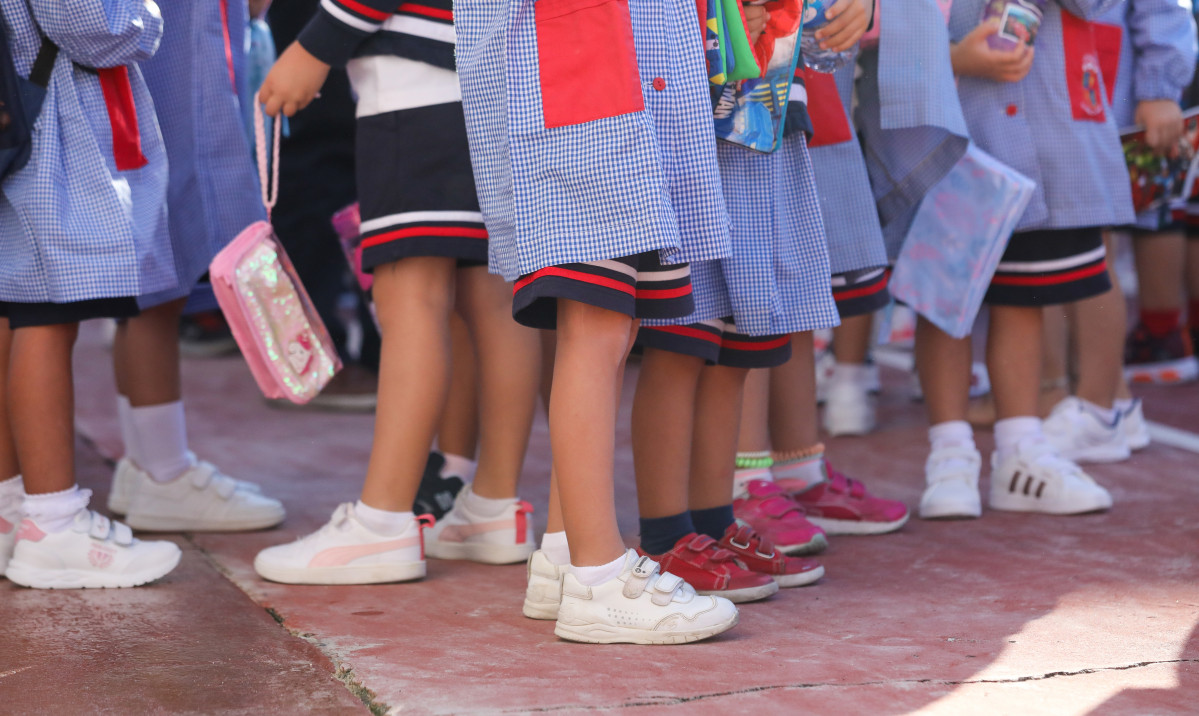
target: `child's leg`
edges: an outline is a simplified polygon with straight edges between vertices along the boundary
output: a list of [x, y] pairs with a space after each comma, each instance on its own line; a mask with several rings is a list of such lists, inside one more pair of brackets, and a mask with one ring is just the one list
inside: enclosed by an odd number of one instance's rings
[[[733, 517], [732, 502], [736, 452], [744, 389], [749, 370], [716, 365], [704, 367], [699, 377], [698, 390], [695, 400], [694, 436], [691, 440], [689, 504], [699, 531], [720, 540]], [[711, 515], [715, 519], [710, 519], [696, 513]]]
[[[661, 555], [671, 550], [680, 539], [695, 531], [691, 519], [688, 487], [691, 470], [693, 430], [697, 416], [696, 394], [704, 364], [701, 358], [672, 351], [645, 346], [632, 411], [633, 450], [641, 531], [641, 550], [653, 555]], [[726, 503], [731, 497], [731, 489], [724, 497]], [[736, 452], [733, 445], [729, 458]]]
[[743, 403], [737, 450], [739, 454], [760, 454], [765, 453], [767, 457], [771, 449], [770, 436], [770, 421], [769, 416], [772, 369], [757, 369], [749, 371], [743, 391]]
[[410, 257], [375, 268], [373, 293], [381, 326], [382, 338], [379, 396], [372, 449], [361, 497], [362, 503], [377, 510], [404, 514], [411, 510], [419, 481], [448, 393], [450, 354], [449, 317], [454, 304], [456, 260], [442, 257]]
[[78, 323], [23, 327], [13, 331], [7, 395], [7, 405], [17, 457], [23, 475], [26, 495], [38, 495], [66, 491], [75, 486], [74, 443], [74, 404], [72, 354], [78, 331]]
[[972, 361], [972, 349], [970, 336], [960, 339], [953, 338], [922, 317], [918, 317], [915, 346], [915, 364], [920, 380], [930, 424], [934, 426], [949, 422], [965, 421], [969, 396]]
[[1117, 285], [1113, 283], [1113, 288], [1106, 293], [1077, 302], [1072, 307], [1072, 327], [1077, 365], [1077, 382], [1075, 393], [1078, 397], [1102, 408], [1110, 409], [1123, 380], [1122, 363], [1126, 317], [1125, 300]]
[[991, 309], [987, 348], [987, 361], [998, 420], [1020, 417], [1037, 417], [1037, 398], [1040, 382], [1043, 310], [1037, 307], [993, 305]]
[[1070, 363], [1069, 358], [1071, 345], [1069, 312], [1065, 306], [1049, 306], [1044, 309], [1043, 324], [1043, 348], [1041, 388], [1040, 415], [1047, 415], [1057, 403], [1069, 395], [1070, 383]]
[[496, 499], [514, 497], [524, 461], [537, 400], [540, 371], [540, 348], [536, 331], [519, 325], [511, 318], [511, 287], [499, 277], [487, 273], [486, 267], [481, 266], [458, 271], [458, 305], [477, 346], [478, 406], [480, 437], [477, 474], [471, 491], [480, 497]]
[[556, 357], [550, 416], [551, 443], [563, 518], [570, 546], [572, 565], [584, 567], [609, 564], [620, 558], [625, 551], [616, 522], [613, 481], [616, 411], [620, 385], [628, 349], [635, 336], [635, 323], [627, 315], [570, 300], [559, 300]]
[[127, 398], [133, 407], [142, 407], [181, 401], [181, 387], [178, 325], [187, 299], [180, 299], [147, 309], [137, 316], [121, 322], [118, 327], [113, 347], [115, 373], [118, 393]]
[[775, 453], [790, 453], [809, 448], [819, 443], [819, 438], [816, 417], [816, 391], [813, 334], [809, 331], [792, 334], [792, 357], [784, 364], [770, 370], [769, 429], [770, 441]]
[[871, 336], [872, 314], [866, 313], [843, 318], [841, 325], [833, 329], [833, 350], [835, 365], [825, 391], [825, 405], [823, 424], [830, 435], [865, 435], [875, 428], [877, 418], [874, 398], [870, 395], [873, 374], [871, 366], [866, 365]]
[[[451, 316], [451, 371], [449, 394], [438, 430], [438, 449], [447, 456], [458, 456], [472, 461], [476, 459], [479, 433], [479, 405], [477, 351], [471, 332], [460, 314], [463, 309], [460, 300], [459, 311]], [[447, 474], [463, 477], [469, 481], [470, 475], [461, 475], [448, 466]]]
[[857, 365], [864, 364], [867, 359], [870, 345], [873, 314], [863, 314], [842, 319], [841, 325], [833, 328], [833, 353], [838, 364]]
[[10, 361], [13, 338], [13, 334], [7, 318], [0, 317], [0, 481], [6, 480], [20, 474], [20, 469], [16, 452], [7, 402]]

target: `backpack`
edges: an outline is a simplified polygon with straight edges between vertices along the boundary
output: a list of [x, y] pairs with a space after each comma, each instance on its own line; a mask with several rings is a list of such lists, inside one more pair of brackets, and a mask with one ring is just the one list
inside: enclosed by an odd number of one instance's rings
[[58, 53], [58, 47], [38, 29], [42, 39], [40, 48], [28, 78], [21, 77], [17, 72], [13, 55], [9, 45], [7, 21], [0, 15], [0, 181], [26, 166], [31, 154], [33, 129], [39, 114]]

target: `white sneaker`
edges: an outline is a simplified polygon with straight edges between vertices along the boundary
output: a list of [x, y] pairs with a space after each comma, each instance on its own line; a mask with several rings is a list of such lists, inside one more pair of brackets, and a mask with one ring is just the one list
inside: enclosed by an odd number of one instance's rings
[[[815, 365], [816, 375], [816, 391], [818, 404], [822, 405], [827, 401], [829, 388], [832, 384], [835, 372], [836, 360], [831, 350], [818, 351]], [[865, 387], [869, 394], [875, 395], [881, 392], [881, 376], [878, 364], [871, 362], [867, 364], [868, 369]]]
[[1119, 413], [1113, 423], [1107, 423], [1097, 415], [1088, 402], [1070, 395], [1058, 403], [1043, 424], [1044, 434], [1062, 457], [1079, 463], [1094, 462], [1116, 462], [1128, 459], [1131, 453], [1127, 438], [1121, 428]]
[[338, 506], [330, 522], [315, 532], [291, 543], [268, 548], [259, 552], [254, 562], [255, 571], [265, 579], [277, 582], [297, 584], [361, 584], [395, 582], [421, 579], [427, 573], [424, 559], [423, 530], [427, 522], [416, 517], [401, 534], [393, 536], [377, 534], [361, 523], [354, 513], [353, 502]]
[[658, 563], [629, 549], [621, 574], [605, 583], [591, 587], [584, 586], [569, 572], [564, 576], [560, 606], [554, 633], [564, 640], [594, 643], [672, 644], [697, 641], [724, 632], [737, 624], [740, 615], [733, 603], [721, 597], [697, 595], [694, 589], [678, 576], [660, 572]]
[[921, 500], [919, 512], [922, 519], [979, 518], [982, 511], [980, 494], [978, 485], [982, 462], [978, 450], [970, 448], [957, 447], [940, 449], [931, 453], [926, 461], [925, 470], [927, 486]]
[[458, 495], [452, 509], [431, 528], [426, 543], [426, 555], [438, 559], [467, 560], [491, 564], [512, 564], [526, 561], [536, 548], [533, 533], [532, 521], [527, 517], [534, 510], [528, 502], [516, 501], [498, 517], [485, 517], [470, 513], [463, 498], [472, 488], [468, 484]]
[[561, 600], [562, 580], [568, 570], [566, 566], [553, 565], [542, 550], [537, 550], [530, 555], [527, 564], [527, 586], [523, 609], [523, 614], [530, 619], [549, 620], [557, 619]]
[[126, 521], [134, 529], [152, 531], [242, 531], [269, 528], [283, 521], [286, 512], [279, 501], [256, 492], [238, 489], [237, 481], [223, 474], [212, 464], [199, 460], [180, 477], [165, 483], [157, 482], [146, 472], [131, 463], [125, 469], [131, 476], [132, 489]]
[[870, 433], [876, 425], [876, 401], [870, 394], [866, 383], [834, 378], [828, 385], [823, 416], [823, 425], [831, 436], [856, 435], [864, 435]]
[[[124, 515], [128, 513], [136, 478], [136, 474], [141, 471], [129, 458], [123, 457], [117, 462], [107, 502], [108, 511], [118, 515]], [[257, 493], [261, 493], [261, 487], [256, 483], [235, 479], [236, 486], [240, 490]], [[188, 456], [193, 463], [199, 462], [193, 453], [188, 452]]]
[[1020, 442], [1015, 452], [1000, 464], [997, 453], [992, 455], [992, 468], [990, 484], [990, 507], [999, 510], [1056, 514], [1077, 514], [1110, 509], [1113, 503], [1110, 493], [1072, 462], [1060, 456], [1049, 442], [1042, 438]]
[[180, 561], [181, 551], [176, 544], [165, 541], [142, 541], [134, 538], [129, 527], [86, 509], [77, 512], [72, 527], [56, 533], [46, 533], [29, 518], [23, 519], [17, 529], [16, 544], [5, 574], [14, 583], [28, 587], [47, 589], [107, 588], [135, 587], [161, 578], [174, 569]]
[[20, 510], [21, 500], [20, 496], [6, 497], [0, 496], [0, 577], [4, 574], [6, 567], [12, 555], [16, 540], [17, 528], [21, 520], [21, 514]]
[[1120, 428], [1131, 451], [1137, 451], [1150, 446], [1151, 439], [1143, 412], [1143, 405], [1141, 399], [1134, 399], [1131, 406], [1125, 411], [1121, 412], [1119, 422]]

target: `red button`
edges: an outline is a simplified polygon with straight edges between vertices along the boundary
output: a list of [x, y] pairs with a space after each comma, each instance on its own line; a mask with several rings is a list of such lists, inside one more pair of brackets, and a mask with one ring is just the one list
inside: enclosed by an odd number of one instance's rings
[[659, 91], [663, 91], [666, 87], [666, 82], [664, 78], [658, 77], [653, 80], [652, 85], [655, 90]]
[[1018, 112], [1018, 107], [1014, 104], [1009, 104], [1006, 108], [1006, 114], [1009, 116], [1015, 116]]

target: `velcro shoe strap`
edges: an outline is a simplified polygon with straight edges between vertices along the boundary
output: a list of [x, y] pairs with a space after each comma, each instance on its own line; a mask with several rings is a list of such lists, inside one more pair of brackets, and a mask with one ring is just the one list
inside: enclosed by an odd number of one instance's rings
[[625, 582], [622, 592], [624, 596], [630, 599], [637, 599], [650, 584], [655, 575], [659, 573], [659, 564], [645, 555], [638, 559]]
[[687, 584], [682, 578], [669, 572], [665, 572], [660, 575], [653, 586], [653, 590], [651, 600], [655, 605], [661, 606], [665, 606], [671, 603], [676, 591]]
[[215, 466], [210, 463], [202, 461], [192, 470], [192, 483], [197, 489], [204, 490], [211, 484], [222, 499], [228, 500], [234, 495], [237, 489], [237, 481], [230, 477], [222, 474]]
[[132, 530], [126, 524], [119, 522], [112, 523], [112, 539], [117, 545], [126, 547], [131, 545], [134, 540]]
[[107, 540], [112, 529], [112, 523], [110, 519], [102, 515], [93, 512], [89, 530], [89, 535], [98, 540]]

